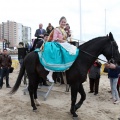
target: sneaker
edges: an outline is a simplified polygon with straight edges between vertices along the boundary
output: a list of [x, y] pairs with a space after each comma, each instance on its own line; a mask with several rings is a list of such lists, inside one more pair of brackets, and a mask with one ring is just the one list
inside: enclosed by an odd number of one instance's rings
[[113, 102], [115, 103], [113, 104], [118, 104], [120, 101], [118, 100], [117, 100]]
[[48, 81], [54, 83], [54, 79], [53, 81], [52, 76], [48, 75], [47, 77]]
[[53, 79], [49, 79], [48, 78], [49, 82], [54, 83], [54, 80]]

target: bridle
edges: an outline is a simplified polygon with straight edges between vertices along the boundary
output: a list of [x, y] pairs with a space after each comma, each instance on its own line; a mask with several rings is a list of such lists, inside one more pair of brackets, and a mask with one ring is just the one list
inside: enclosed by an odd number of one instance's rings
[[[104, 62], [106, 62], [108, 61], [106, 61], [95, 56], [90, 53], [87, 52], [83, 50], [79, 50], [82, 52], [96, 59], [100, 60]], [[113, 42], [115, 41], [111, 41], [111, 47], [112, 53], [111, 58], [108, 62], [109, 63], [113, 62], [114, 61], [113, 52]]]
[[113, 52], [113, 42], [115, 41], [111, 41], [111, 48], [112, 52], [111, 59], [107, 62], [110, 63], [115, 63]]

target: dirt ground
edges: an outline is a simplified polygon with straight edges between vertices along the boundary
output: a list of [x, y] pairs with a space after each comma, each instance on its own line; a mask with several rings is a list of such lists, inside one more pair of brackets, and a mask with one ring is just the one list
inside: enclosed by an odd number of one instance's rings
[[[71, 96], [70, 92], [65, 93], [65, 85], [63, 85], [55, 84], [47, 100], [45, 102], [42, 96], [38, 96], [38, 98], [41, 104], [38, 108], [37, 112], [33, 112], [30, 103], [29, 94], [24, 95], [22, 90], [26, 87], [22, 82], [20, 87], [17, 92], [17, 93], [11, 96], [7, 94], [10, 90], [10, 89], [5, 87], [5, 83], [2, 89], [0, 91], [0, 120], [71, 120], [73, 119], [71, 113], [70, 115]], [[99, 93], [96, 97], [93, 93], [88, 93], [89, 91], [89, 84], [88, 80], [83, 84], [86, 94], [87, 97], [81, 108], [77, 111], [78, 117], [79, 120], [117, 120], [118, 117], [120, 117], [120, 105], [118, 104], [113, 104], [113, 102], [111, 98], [112, 97], [110, 93], [107, 91], [110, 91], [110, 85], [109, 80], [106, 75], [102, 75], [100, 80], [100, 84]], [[14, 70], [14, 72], [10, 74], [10, 85], [13, 86], [16, 80], [19, 70], [19, 68]], [[78, 93], [78, 98], [77, 102], [80, 98], [80, 95]]]

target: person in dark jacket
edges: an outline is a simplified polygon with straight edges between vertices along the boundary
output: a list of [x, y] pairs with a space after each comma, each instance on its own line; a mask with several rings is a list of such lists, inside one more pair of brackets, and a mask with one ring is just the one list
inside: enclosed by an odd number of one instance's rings
[[93, 93], [94, 91], [94, 95], [97, 95], [98, 93], [99, 86], [100, 72], [101, 64], [97, 59], [91, 67], [89, 71], [89, 75], [88, 73], [89, 77], [90, 88], [90, 92], [88, 93]]
[[5, 75], [6, 79], [6, 86], [7, 88], [11, 88], [9, 84], [9, 68], [11, 67], [12, 63], [11, 57], [8, 55], [7, 49], [5, 49], [4, 48], [3, 53], [0, 57], [0, 66], [1, 70], [0, 77], [1, 75], [0, 82], [0, 90], [2, 88], [3, 84], [3, 78]]
[[32, 47], [30, 51], [32, 52], [33, 51], [37, 48], [40, 48], [44, 41], [45, 42], [46, 42], [48, 38], [49, 35], [46, 33], [45, 32], [44, 37], [43, 39], [35, 39], [35, 40]]
[[49, 35], [54, 28], [51, 24], [52, 23], [49, 23], [46, 29], [46, 30], [48, 34]]
[[24, 43], [22, 42], [20, 42], [18, 48], [18, 60], [20, 64], [20, 68], [22, 66], [24, 57], [25, 57], [28, 51], [28, 48], [24, 48]]
[[40, 23], [39, 25], [39, 29], [37, 29], [35, 33], [35, 37], [39, 38], [43, 38], [45, 33], [46, 33], [45, 29], [43, 29], [43, 24]]
[[120, 66], [114, 65], [116, 64], [110, 63], [111, 64], [106, 63], [105, 66], [106, 68], [110, 68], [108, 70], [108, 78], [110, 79], [111, 91], [112, 91], [113, 103], [116, 104], [120, 102], [119, 93], [118, 95], [117, 87], [118, 79], [120, 71]]
[[67, 23], [65, 28], [64, 29], [67, 34], [67, 37], [71, 37], [71, 33], [69, 24]]

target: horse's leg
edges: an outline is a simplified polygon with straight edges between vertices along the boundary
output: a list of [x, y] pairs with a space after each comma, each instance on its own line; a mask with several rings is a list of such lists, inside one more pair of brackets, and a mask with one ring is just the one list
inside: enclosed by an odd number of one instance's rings
[[28, 89], [31, 101], [31, 106], [33, 107], [33, 111], [36, 110], [37, 110], [37, 109], [34, 102], [33, 93], [34, 89], [32, 84], [31, 86], [29, 83]]
[[37, 109], [37, 108], [34, 102], [34, 98], [33, 94], [34, 96], [34, 91], [35, 87], [37, 84], [36, 85], [37, 81], [35, 80], [38, 80], [37, 75], [35, 72], [34, 73], [30, 74], [32, 73], [27, 73], [29, 81], [28, 91], [29, 91], [30, 98], [31, 102], [31, 106], [33, 107], [33, 111]]
[[39, 82], [39, 78], [36, 82], [34, 89], [34, 99], [37, 106], [40, 106], [40, 103], [37, 97], [37, 91]]
[[82, 82], [79, 86], [78, 92], [80, 93], [81, 97], [80, 101], [75, 105], [75, 111], [79, 108], [80, 108], [83, 103], [83, 102], [86, 98], [86, 94], [83, 87]]
[[77, 97], [78, 87], [78, 83], [74, 84], [72, 84], [71, 87], [71, 107], [70, 111], [72, 115], [73, 113], [73, 117], [77, 117], [78, 116], [75, 112], [76, 110], [75, 109], [75, 105]]

